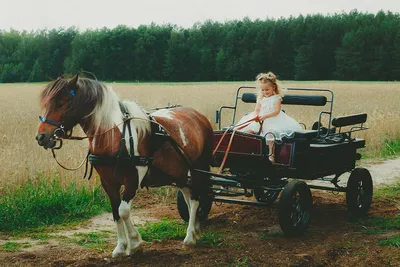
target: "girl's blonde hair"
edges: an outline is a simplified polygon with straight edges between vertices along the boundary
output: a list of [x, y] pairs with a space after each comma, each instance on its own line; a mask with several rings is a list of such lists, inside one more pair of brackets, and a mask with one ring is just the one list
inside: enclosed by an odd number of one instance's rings
[[263, 95], [261, 89], [261, 85], [270, 83], [275, 89], [275, 94], [277, 94], [281, 96], [282, 98], [282, 93], [281, 89], [280, 84], [279, 84], [275, 74], [271, 72], [267, 72], [269, 73], [262, 73], [258, 74], [256, 78], [256, 82], [258, 89], [257, 100], [260, 101], [263, 97]]

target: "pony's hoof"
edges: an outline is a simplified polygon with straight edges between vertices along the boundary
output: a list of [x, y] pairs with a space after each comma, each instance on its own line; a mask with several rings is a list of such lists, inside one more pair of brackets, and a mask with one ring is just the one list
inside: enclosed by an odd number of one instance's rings
[[112, 256], [112, 258], [117, 258], [126, 257], [128, 254], [125, 252], [119, 251], [117, 252], [113, 251]]
[[125, 249], [120, 248], [122, 247], [117, 246], [112, 253], [112, 257], [115, 258], [124, 257], [128, 255], [125, 247]]
[[193, 241], [184, 241], [182, 247], [184, 249], [190, 249], [195, 247], [196, 243]]
[[134, 254], [141, 253], [143, 252], [143, 246], [141, 244], [143, 243], [141, 242], [139, 243], [133, 247], [130, 248], [128, 252], [129, 257], [130, 256]]
[[196, 240], [199, 240], [200, 239], [202, 235], [201, 231], [197, 231], [199, 232], [196, 232], [195, 236]]

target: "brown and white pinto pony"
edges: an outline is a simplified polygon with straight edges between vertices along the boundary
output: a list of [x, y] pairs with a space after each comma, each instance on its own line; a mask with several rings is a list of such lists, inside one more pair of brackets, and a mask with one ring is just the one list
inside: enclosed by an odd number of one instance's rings
[[[115, 257], [132, 254], [140, 248], [142, 241], [141, 237], [130, 218], [132, 201], [139, 187], [158, 186], [175, 184], [181, 188], [188, 206], [190, 217], [186, 235], [182, 246], [194, 246], [200, 237], [200, 224], [196, 214], [199, 206], [199, 196], [207, 191], [210, 176], [192, 172], [190, 186], [188, 184], [189, 163], [177, 151], [168, 139], [160, 144], [154, 149], [151, 131], [151, 123], [146, 113], [134, 102], [122, 101], [123, 105], [134, 119], [130, 120], [135, 155], [153, 157], [153, 163], [149, 166], [120, 165], [115, 173], [115, 166], [95, 165], [96, 170], [100, 176], [101, 183], [111, 202], [113, 217], [116, 223], [118, 242], [112, 254]], [[120, 106], [121, 101], [111, 88], [97, 81], [85, 78], [78, 78], [78, 74], [73, 79], [68, 80], [61, 77], [47, 85], [42, 92], [40, 98], [42, 110], [42, 115], [36, 139], [39, 145], [47, 149], [54, 148], [59, 137], [69, 138], [64, 132], [68, 133], [75, 126], [79, 124], [88, 137], [90, 154], [115, 157], [120, 149], [120, 141], [122, 136], [123, 116]], [[159, 110], [151, 115], [163, 126], [186, 156], [194, 169], [209, 170], [212, 153], [213, 131], [207, 118], [193, 109], [180, 107], [171, 109]], [[126, 144], [124, 150], [130, 152], [128, 130], [125, 134]], [[120, 191], [121, 186], [125, 186], [121, 195]]]

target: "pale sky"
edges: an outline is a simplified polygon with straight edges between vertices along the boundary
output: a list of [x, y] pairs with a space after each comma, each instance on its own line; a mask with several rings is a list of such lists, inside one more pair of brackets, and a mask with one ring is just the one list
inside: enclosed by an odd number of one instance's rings
[[53, 28], [74, 26], [81, 30], [106, 27], [113, 28], [121, 24], [136, 28], [140, 25], [148, 25], [152, 23], [161, 24], [169, 23], [188, 28], [196, 22], [203, 22], [209, 19], [222, 22], [235, 19], [240, 20], [247, 16], [252, 20], [257, 19], [276, 18], [320, 13], [322, 14], [348, 12], [354, 9], [365, 12], [375, 13], [382, 10], [400, 14], [400, 0], [273, 0], [150, 0], [115, 0], [109, 1], [95, 0], [0, 0], [0, 29], [5, 30], [12, 28], [18, 30], [53, 29]]

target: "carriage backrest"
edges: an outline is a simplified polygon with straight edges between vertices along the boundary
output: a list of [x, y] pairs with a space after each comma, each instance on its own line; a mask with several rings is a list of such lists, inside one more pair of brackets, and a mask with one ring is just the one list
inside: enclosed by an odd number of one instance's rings
[[[284, 95], [282, 100], [282, 104], [291, 105], [301, 105], [320, 106], [325, 106], [327, 102], [327, 98], [326, 96], [322, 96], [300, 95], [294, 95], [286, 94], [288, 95]], [[257, 95], [254, 93], [243, 93], [241, 99], [243, 102], [248, 103], [256, 103], [257, 99]]]

